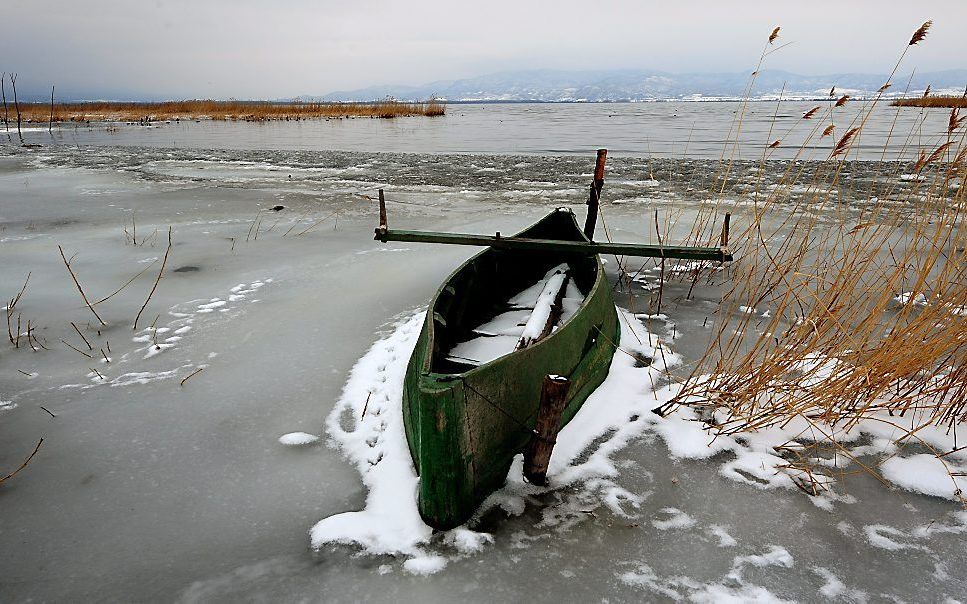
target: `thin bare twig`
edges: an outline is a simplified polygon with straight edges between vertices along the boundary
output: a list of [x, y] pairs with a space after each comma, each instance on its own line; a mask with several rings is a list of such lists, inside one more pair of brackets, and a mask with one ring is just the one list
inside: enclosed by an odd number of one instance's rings
[[102, 326], [106, 326], [107, 324], [100, 316], [89, 301], [80, 284], [75, 274], [71, 268], [70, 263], [66, 257], [62, 248], [59, 244], [58, 247], [59, 251], [65, 265], [86, 305], [96, 317]]
[[91, 355], [83, 351], [72, 345], [65, 340], [61, 339], [62, 344], [63, 343], [70, 348], [90, 359], [93, 358]]
[[139, 277], [149, 270], [158, 260], [154, 260], [146, 267], [126, 282], [126, 283], [109, 295], [93, 303], [93, 307], [104, 302], [113, 297], [119, 293]]
[[339, 211], [336, 211], [321, 219], [311, 224], [307, 228], [300, 232], [295, 235], [299, 236], [303, 235], [330, 218], [337, 215]]
[[89, 350], [93, 350], [93, 346], [91, 344], [83, 334], [74, 322], [70, 322], [71, 325], [89, 348]]
[[183, 386], [190, 378], [204, 370], [204, 367], [200, 367], [181, 380], [180, 385], [181, 386]]
[[163, 259], [161, 268], [150, 292], [145, 302], [142, 306], [137, 315], [132, 328], [137, 331], [138, 320], [145, 309], [156, 290], [161, 279], [172, 247], [172, 229], [169, 225], [168, 234], [168, 243], [165, 254]]
[[13, 477], [25, 468], [30, 462], [39, 450], [44, 440], [42, 437], [38, 442], [33, 451], [18, 468], [9, 474], [2, 478], [0, 478], [0, 484]]

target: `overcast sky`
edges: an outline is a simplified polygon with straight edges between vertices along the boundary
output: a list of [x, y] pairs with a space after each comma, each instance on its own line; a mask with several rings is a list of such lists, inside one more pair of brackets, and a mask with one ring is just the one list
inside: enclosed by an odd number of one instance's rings
[[914, 30], [927, 18], [936, 22], [927, 40], [913, 49], [901, 72], [967, 68], [967, 1], [813, 0], [809, 2], [741, 0], [577, 1], [484, 0], [473, 2], [358, 0], [327, 1], [190, 0], [33, 0], [5, 8], [0, 42], [0, 70], [19, 72], [21, 93], [38, 93], [54, 83], [64, 92], [113, 98], [121, 94], [158, 98], [279, 98], [388, 84], [419, 84], [513, 69], [588, 69], [639, 68], [675, 72], [737, 72], [752, 68], [773, 25], [782, 25], [781, 41], [794, 43], [769, 58], [767, 67], [809, 75], [851, 72], [887, 73]]

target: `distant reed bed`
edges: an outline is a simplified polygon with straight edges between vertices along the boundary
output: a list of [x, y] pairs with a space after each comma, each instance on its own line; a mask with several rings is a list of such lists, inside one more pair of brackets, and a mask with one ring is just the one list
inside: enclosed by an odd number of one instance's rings
[[378, 118], [392, 118], [414, 116], [443, 116], [446, 111], [446, 102], [434, 99], [423, 102], [405, 102], [388, 99], [375, 102], [343, 103], [323, 103], [301, 102], [284, 103], [239, 101], [193, 100], [160, 102], [156, 103], [110, 102], [56, 103], [52, 106], [48, 103], [20, 103], [20, 113], [25, 122], [119, 122], [208, 119], [213, 120], [261, 121], [359, 117]]
[[967, 108], [967, 95], [962, 96], [944, 95], [935, 95], [916, 98], [905, 98], [897, 99], [892, 102], [893, 106], [908, 107], [941, 108]]

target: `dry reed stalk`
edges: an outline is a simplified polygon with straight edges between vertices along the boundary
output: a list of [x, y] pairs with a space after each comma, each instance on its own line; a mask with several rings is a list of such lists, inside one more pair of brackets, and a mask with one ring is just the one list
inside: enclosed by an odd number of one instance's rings
[[[811, 169], [805, 194], [793, 199], [788, 192], [807, 174], [805, 168], [788, 168], [767, 195], [761, 195], [764, 173], [761, 162], [748, 226], [734, 239], [737, 257], [710, 343], [675, 401], [658, 409], [662, 414], [681, 404], [714, 410], [709, 428], [717, 434], [732, 434], [786, 425], [794, 418], [805, 418], [842, 456], [850, 453], [837, 442], [837, 435], [864, 420], [885, 421], [879, 414], [892, 414], [908, 423], [898, 441], [918, 441], [917, 433], [928, 425], [954, 426], [967, 421], [967, 201], [964, 193], [967, 182], [961, 163], [967, 159], [959, 118], [953, 113], [946, 132], [912, 165], [923, 178], [900, 192], [898, 175], [905, 163], [887, 166], [892, 175], [885, 194], [901, 196], [916, 211], [900, 212], [883, 197], [851, 209], [838, 202], [839, 195], [858, 196], [853, 180], [843, 178], [846, 157], [876, 106], [879, 96], [863, 107], [827, 156]], [[829, 483], [809, 452], [794, 454], [784, 449], [793, 459], [785, 468], [803, 489], [816, 494]], [[708, 242], [717, 202], [694, 222], [692, 239]], [[735, 312], [741, 306], [755, 307], [765, 305], [772, 314], [766, 318]], [[820, 120], [802, 145], [805, 150], [813, 136], [829, 136], [832, 125], [819, 134]], [[910, 45], [922, 40], [929, 25], [924, 24]], [[909, 147], [917, 124], [903, 142], [902, 151]], [[874, 476], [876, 470], [853, 460]], [[714, 191], [725, 191], [716, 180]], [[950, 453], [935, 451], [938, 459]]]
[[309, 225], [307, 228], [296, 234], [296, 236], [300, 236], [305, 234], [319, 225], [331, 218], [338, 215], [338, 210]]
[[91, 344], [83, 334], [74, 322], [70, 322], [71, 325], [88, 347], [89, 350], [93, 350], [93, 346]]
[[188, 375], [180, 381], [180, 386], [184, 386], [185, 382], [187, 382], [190, 378], [204, 370], [204, 367], [200, 367]]
[[67, 259], [61, 246], [59, 244], [58, 248], [63, 261], [85, 304], [88, 307], [98, 320], [102, 326], [106, 326], [107, 324], [100, 316], [94, 308], [87, 297], [70, 265], [70, 261]]
[[63, 343], [70, 348], [81, 354], [89, 359], [90, 359], [94, 358], [89, 354], [72, 345], [65, 340], [61, 339], [62, 344]]
[[37, 444], [32, 452], [17, 469], [10, 473], [0, 479], [0, 484], [4, 483], [7, 480], [15, 476], [20, 472], [27, 466], [37, 453], [41, 447], [45, 439], [40, 438]]
[[119, 293], [139, 277], [149, 270], [158, 260], [154, 260], [138, 273], [131, 278], [115, 291], [107, 296], [93, 303], [93, 306], [99, 305], [113, 297]]
[[[12, 344], [17, 344], [17, 343], [12, 332], [12, 318], [14, 310], [17, 305], [22, 298], [28, 285], [31, 274], [29, 271], [22, 288], [14, 297], [9, 300], [6, 306], [6, 314], [8, 334], [8, 338]], [[17, 339], [19, 339], [19, 327], [18, 330], [18, 334]]]
[[168, 242], [167, 246], [158, 275], [144, 303], [137, 314], [133, 326], [133, 330], [137, 331], [137, 326], [141, 315], [150, 301], [151, 298], [155, 292], [162, 277], [172, 246], [172, 227], [169, 226], [168, 233]]

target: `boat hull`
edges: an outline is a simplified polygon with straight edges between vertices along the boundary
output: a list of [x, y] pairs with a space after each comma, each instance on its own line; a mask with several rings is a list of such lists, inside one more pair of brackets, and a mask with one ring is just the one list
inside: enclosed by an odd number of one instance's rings
[[[462, 264], [445, 282], [432, 301], [405, 376], [403, 399], [404, 425], [413, 462], [419, 475], [418, 506], [422, 519], [430, 526], [444, 531], [467, 522], [486, 497], [503, 485], [515, 455], [522, 452], [532, 433], [538, 411], [542, 379], [549, 374], [565, 375], [571, 382], [562, 422], [567, 423], [597, 386], [606, 378], [620, 331], [612, 294], [600, 258], [503, 251], [489, 248]], [[534, 262], [534, 274], [563, 261], [579, 268], [588, 288], [582, 307], [565, 323], [540, 342], [464, 372], [441, 370], [441, 348], [451, 345], [453, 325], [447, 325], [463, 312], [470, 313], [476, 296], [487, 296], [469, 286], [480, 280], [482, 289], [493, 289], [500, 282], [501, 266], [507, 276], [520, 279], [522, 267]], [[522, 232], [520, 236], [550, 234], [561, 238], [584, 239], [571, 212], [558, 210]]]

